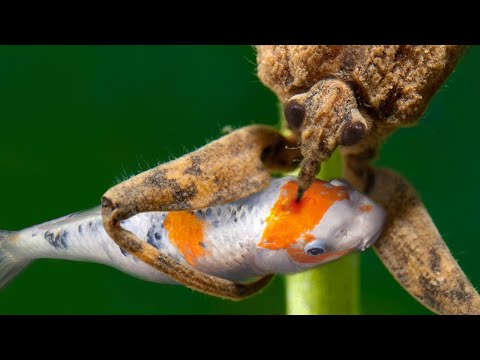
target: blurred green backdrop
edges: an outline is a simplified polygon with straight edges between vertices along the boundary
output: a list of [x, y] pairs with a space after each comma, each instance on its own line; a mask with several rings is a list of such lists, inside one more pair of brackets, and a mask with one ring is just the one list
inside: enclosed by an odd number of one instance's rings
[[[2, 46], [0, 50], [0, 119], [1, 125], [0, 156], [0, 229], [19, 229], [97, 205], [102, 193], [118, 180], [188, 152], [219, 136], [221, 128], [226, 125], [237, 127], [253, 123], [276, 124], [278, 115], [276, 98], [256, 79], [254, 49], [249, 46]], [[401, 129], [385, 145], [377, 164], [394, 168], [408, 178], [419, 191], [439, 229], [466, 273], [476, 287], [480, 287], [480, 229], [476, 226], [479, 216], [480, 190], [475, 187], [480, 181], [478, 151], [480, 83], [480, 47], [472, 47], [447, 83], [437, 95], [419, 125], [413, 129]], [[216, 299], [178, 286], [160, 285], [141, 281], [103, 265], [55, 260], [39, 260], [34, 263], [0, 294], [0, 314], [180, 314], [205, 313], [282, 314], [285, 308], [282, 277], [261, 294], [249, 300], [237, 303]], [[370, 249], [361, 256], [361, 310], [367, 314], [401, 313], [412, 314], [429, 313], [406, 293], [392, 278]]]

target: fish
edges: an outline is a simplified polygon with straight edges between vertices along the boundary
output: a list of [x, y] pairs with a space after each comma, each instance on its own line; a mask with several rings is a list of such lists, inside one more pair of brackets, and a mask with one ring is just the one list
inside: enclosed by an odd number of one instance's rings
[[[366, 250], [379, 238], [385, 223], [386, 213], [379, 205], [342, 180], [322, 181], [317, 179], [298, 202], [297, 195], [298, 184], [295, 177], [287, 176], [273, 179], [265, 190], [234, 202], [199, 210], [141, 213], [121, 222], [122, 227], [136, 234], [139, 238], [184, 264], [208, 274], [234, 281], [249, 279], [273, 273], [292, 274], [325, 264], [353, 252]], [[19, 231], [0, 231], [0, 290], [34, 260], [49, 258], [101, 263], [110, 266], [140, 279], [157, 283], [176, 284], [170, 278], [122, 249], [111, 239], [104, 229], [100, 207], [76, 213]]]

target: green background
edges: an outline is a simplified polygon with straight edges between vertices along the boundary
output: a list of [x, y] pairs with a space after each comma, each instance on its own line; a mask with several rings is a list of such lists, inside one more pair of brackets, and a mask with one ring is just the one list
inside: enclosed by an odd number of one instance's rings
[[[219, 136], [222, 126], [229, 125], [235, 127], [255, 123], [276, 124], [278, 115], [276, 97], [260, 83], [255, 74], [255, 53], [251, 46], [0, 46], [0, 229], [20, 229], [96, 205], [104, 191], [121, 179], [188, 152]], [[408, 178], [418, 190], [445, 240], [475, 286], [480, 287], [479, 234], [480, 172], [478, 166], [480, 79], [480, 47], [472, 47], [447, 83], [436, 96], [421, 122], [413, 129], [401, 129], [386, 142], [377, 164], [394, 168]], [[0, 313], [41, 314], [150, 314], [232, 313], [281, 314], [285, 309], [283, 278], [278, 276], [273, 284], [259, 296], [237, 303], [216, 299], [181, 287], [144, 282], [103, 265], [56, 260], [40, 260], [35, 262], [0, 294]], [[370, 249], [361, 256], [361, 310], [367, 314], [401, 313], [414, 314], [428, 313], [395, 282]]]

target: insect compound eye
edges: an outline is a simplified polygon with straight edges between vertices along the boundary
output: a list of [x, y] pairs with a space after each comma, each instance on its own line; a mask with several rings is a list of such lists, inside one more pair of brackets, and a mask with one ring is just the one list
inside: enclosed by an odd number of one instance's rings
[[366, 134], [366, 128], [364, 124], [360, 122], [353, 122], [355, 123], [350, 123], [346, 125], [342, 132], [340, 140], [340, 144], [346, 146], [351, 146], [356, 144], [364, 138]]
[[326, 252], [325, 248], [320, 241], [317, 240], [307, 244], [304, 250], [305, 253], [310, 256], [317, 256], [322, 254]]
[[299, 130], [303, 123], [305, 116], [305, 109], [303, 105], [294, 100], [289, 100], [284, 107], [284, 114], [287, 121], [290, 127], [294, 130]]

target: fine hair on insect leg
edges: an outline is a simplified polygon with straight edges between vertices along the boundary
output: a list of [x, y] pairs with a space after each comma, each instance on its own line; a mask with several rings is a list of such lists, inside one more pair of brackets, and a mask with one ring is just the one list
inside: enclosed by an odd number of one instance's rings
[[259, 291], [269, 283], [272, 277], [268, 275], [253, 283], [241, 284], [208, 275], [180, 263], [149, 244], [142, 241], [134, 234], [122, 228], [120, 222], [142, 212], [159, 211], [193, 210], [208, 207], [239, 199], [260, 191], [270, 183], [270, 170], [290, 170], [295, 167], [293, 160], [299, 157], [299, 151], [290, 149], [292, 142], [271, 128], [264, 126], [250, 126], [235, 131], [185, 156], [147, 171], [125, 181], [108, 190], [102, 197], [102, 206], [103, 224], [106, 231], [120, 247], [178, 282], [196, 290], [221, 297], [236, 300], [245, 298]]

